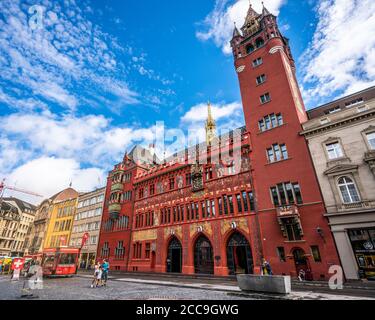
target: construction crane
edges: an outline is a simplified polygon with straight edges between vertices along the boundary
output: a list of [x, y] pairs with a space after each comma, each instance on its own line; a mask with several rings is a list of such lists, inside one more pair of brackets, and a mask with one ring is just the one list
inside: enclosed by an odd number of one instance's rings
[[22, 193], [30, 195], [37, 197], [39, 197], [43, 198], [43, 196], [33, 192], [26, 190], [21, 189], [14, 187], [5, 185], [5, 179], [3, 179], [0, 183], [0, 203], [2, 202], [3, 196], [6, 189]]

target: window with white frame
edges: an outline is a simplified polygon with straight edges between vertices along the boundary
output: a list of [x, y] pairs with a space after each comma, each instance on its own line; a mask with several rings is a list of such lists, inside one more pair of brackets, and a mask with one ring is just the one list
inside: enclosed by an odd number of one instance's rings
[[343, 157], [343, 152], [341, 146], [339, 142], [335, 142], [335, 143], [326, 144], [326, 148], [328, 155], [328, 156], [330, 160], [337, 159]]
[[375, 150], [375, 132], [371, 132], [373, 133], [368, 133], [366, 136], [371, 150]]
[[339, 178], [338, 182], [338, 186], [341, 194], [342, 199], [345, 204], [356, 203], [360, 202], [362, 200], [361, 199], [357, 190], [357, 188], [353, 180], [347, 176]]

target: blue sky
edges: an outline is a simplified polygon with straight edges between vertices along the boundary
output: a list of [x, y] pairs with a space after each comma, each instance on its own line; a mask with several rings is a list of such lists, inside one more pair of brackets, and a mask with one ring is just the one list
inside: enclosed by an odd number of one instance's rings
[[[248, 0], [135, 1], [131, 0], [75, 0], [0, 0], [0, 177], [6, 177], [8, 184], [32, 190], [48, 196], [72, 183], [77, 189], [86, 191], [105, 183], [106, 172], [119, 161], [125, 151], [138, 142], [152, 143], [156, 121], [164, 121], [166, 129], [198, 129], [202, 133], [206, 101], [211, 100], [219, 128], [228, 129], [243, 125], [239, 87], [228, 44], [234, 21], [241, 26], [248, 7]], [[298, 77], [307, 108], [311, 108], [345, 94], [351, 93], [375, 84], [375, 23], [374, 19], [375, 5], [372, 0], [300, 0], [266, 0], [265, 4], [271, 12], [279, 16], [279, 25], [285, 36], [289, 38], [298, 70]], [[34, 30], [31, 23], [36, 11], [30, 9], [34, 4], [42, 8], [42, 24]], [[261, 0], [252, 0], [255, 9], [260, 10]]]

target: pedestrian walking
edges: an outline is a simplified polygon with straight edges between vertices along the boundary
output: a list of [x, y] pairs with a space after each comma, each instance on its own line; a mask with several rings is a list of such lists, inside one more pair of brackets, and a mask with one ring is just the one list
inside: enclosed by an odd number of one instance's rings
[[[99, 262], [97, 262], [94, 267], [94, 276], [91, 286], [91, 288], [97, 287], [98, 283], [98, 279], [100, 271], [100, 267], [101, 267]], [[101, 275], [100, 273], [100, 277], [101, 279]]]
[[104, 259], [103, 261], [102, 268], [102, 283], [105, 287], [107, 285], [109, 269], [109, 265], [108, 261]]
[[273, 274], [273, 273], [270, 263], [265, 259], [263, 259], [262, 267], [263, 275], [267, 275], [272, 276]]
[[304, 270], [302, 269], [300, 269], [298, 276], [299, 281], [303, 282], [305, 280], [306, 274]]

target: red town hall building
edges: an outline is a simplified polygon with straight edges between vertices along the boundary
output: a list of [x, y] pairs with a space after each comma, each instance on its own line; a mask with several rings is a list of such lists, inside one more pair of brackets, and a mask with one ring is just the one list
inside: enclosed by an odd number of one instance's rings
[[269, 261], [275, 274], [296, 276], [302, 268], [313, 280], [328, 279], [330, 266], [340, 264], [329, 226], [324, 214], [325, 208], [305, 139], [300, 134], [303, 122], [308, 121], [295, 74], [295, 66], [287, 39], [281, 34], [275, 17], [264, 7], [262, 14], [256, 13], [250, 6], [242, 32], [235, 28], [231, 43], [242, 96], [246, 127], [215, 138], [215, 126], [210, 107], [206, 126], [207, 142], [185, 150], [160, 164], [153, 162], [153, 154], [149, 151], [136, 146], [110, 173], [108, 179], [102, 226], [98, 249], [98, 257], [109, 259], [112, 270], [140, 272], [229, 275], [240, 273], [260, 273], [263, 259]]

